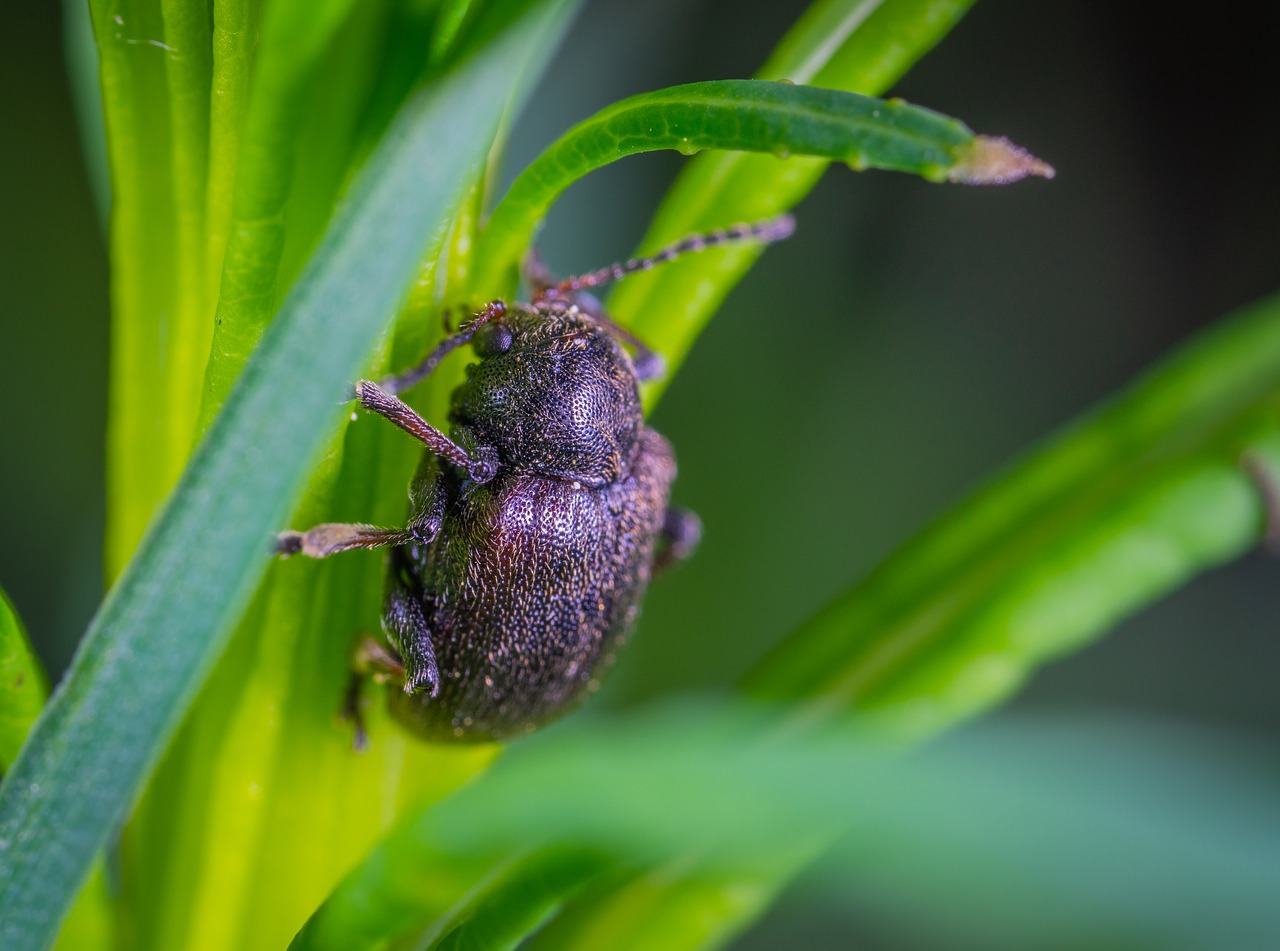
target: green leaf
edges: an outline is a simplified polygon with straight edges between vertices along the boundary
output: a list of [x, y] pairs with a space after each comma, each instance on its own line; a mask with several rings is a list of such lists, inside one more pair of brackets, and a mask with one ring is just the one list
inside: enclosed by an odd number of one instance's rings
[[1183, 347], [1128, 390], [1061, 433], [917, 538], [767, 656], [748, 677], [747, 689], [763, 699], [804, 701], [808, 717], [850, 708], [875, 712], [894, 730], [917, 736], [949, 725], [1006, 698], [1040, 663], [1083, 646], [1132, 612], [1212, 567], [1234, 559], [1259, 543], [1267, 518], [1262, 480], [1280, 481], [1280, 297], [1248, 309]]
[[[880, 95], [947, 34], [972, 4], [973, 0], [819, 0], [801, 16], [757, 75], [757, 79], [790, 81], [867, 95]], [[688, 234], [709, 231], [735, 222], [765, 220], [790, 210], [814, 187], [829, 163], [824, 159], [795, 156], [783, 163], [768, 155], [731, 152], [706, 152], [689, 161], [664, 199], [636, 253], [645, 255]], [[670, 371], [675, 371], [705, 324], [760, 254], [760, 245], [742, 242], [686, 257], [618, 284], [608, 298], [609, 313], [662, 353]], [[666, 384], [659, 380], [647, 388], [646, 401], [653, 406]]]
[[[213, 222], [210, 257], [222, 267], [212, 348], [204, 349], [207, 365], [200, 409], [203, 427], [221, 406], [275, 310], [278, 272], [285, 244], [287, 203], [298, 171], [298, 143], [306, 112], [303, 107], [333, 36], [345, 25], [355, 4], [352, 0], [327, 0], [316, 4], [275, 3], [266, 5], [258, 48], [253, 55], [257, 65], [244, 107], [243, 127], [233, 138], [239, 155], [225, 155], [221, 161], [235, 170], [234, 196], [227, 222]], [[231, 49], [220, 82], [244, 84], [250, 63], [239, 49]]]
[[63, 44], [80, 143], [95, 209], [100, 226], [106, 231], [111, 201], [111, 196], [106, 154], [107, 149], [97, 47], [95, 43], [89, 5], [81, 0], [62, 0]]
[[[499, 874], [491, 876], [481, 887], [474, 889], [462, 907], [430, 930], [438, 936], [428, 944], [430, 951], [461, 951], [465, 949], [485, 949], [489, 951], [508, 951], [519, 946], [525, 937], [536, 931], [562, 908], [565, 902], [610, 869], [611, 863], [603, 856], [588, 849], [544, 849], [516, 862]], [[421, 910], [414, 907], [402, 926], [408, 929], [421, 916]], [[381, 924], [391, 934], [391, 921]]]
[[497, 293], [532, 241], [537, 227], [559, 194], [587, 173], [626, 156], [664, 149], [690, 154], [709, 149], [772, 153], [781, 160], [797, 154], [840, 160], [857, 169], [878, 168], [910, 172], [932, 180], [993, 181], [992, 171], [999, 168], [999, 182], [1014, 181], [1028, 174], [1052, 175], [1052, 170], [1004, 141], [976, 137], [962, 123], [900, 101], [887, 102], [847, 92], [756, 80], [725, 80], [690, 84], [634, 96], [610, 106], [568, 131], [519, 175], [489, 220], [477, 258], [484, 269], [477, 282], [482, 295]]
[[155, 405], [159, 394], [169, 394], [164, 324], [177, 292], [174, 279], [179, 270], [172, 228], [175, 217], [170, 144], [168, 139], [169, 105], [163, 51], [153, 44], [164, 34], [157, 5], [137, 0], [92, 0], [90, 7], [98, 52], [111, 181], [110, 227], [112, 324], [107, 465], [107, 573], [114, 578], [132, 552], [156, 508], [174, 484], [190, 446], [174, 447], [174, 430]]
[[267, 562], [270, 538], [338, 420], [335, 402], [357, 374], [424, 254], [438, 249], [466, 186], [484, 160], [502, 115], [546, 57], [574, 6], [557, 0], [509, 6], [510, 27], [487, 36], [477, 51], [442, 81], [409, 100], [361, 177], [196, 454], [178, 489], [91, 626], [66, 676], [0, 789], [0, 901], [7, 914], [2, 933], [6, 949], [39, 949], [47, 945], [88, 870], [91, 859], [123, 816], [220, 649]]
[[4, 592], [0, 589], [0, 775], [4, 772], [15, 759], [44, 703], [48, 692], [47, 682], [40, 662], [32, 650], [27, 635], [13, 606]]
[[[1122, 935], [1131, 945], [1168, 947], [1243, 946], [1280, 926], [1273, 895], [1280, 882], [1279, 813], [1272, 774], [1258, 770], [1274, 753], [1227, 737], [1198, 737], [1153, 724], [1114, 719], [1097, 721], [1011, 720], [989, 724], [905, 758], [841, 718], [801, 735], [773, 729], [780, 710], [670, 705], [612, 722], [575, 721], [515, 747], [485, 775], [453, 797], [403, 821], [335, 893], [293, 944], [294, 951], [371, 948], [402, 933], [405, 896], [416, 895], [434, 934], [489, 908], [494, 931], [523, 918], [526, 905], [486, 904], [496, 878], [510, 895], [518, 878], [533, 894], [553, 863], [528, 863], [522, 877], [501, 857], [548, 846], [635, 867], [682, 855], [681, 875], [703, 883], [777, 866], [841, 833], [834, 859], [821, 867], [841, 889], [867, 882], [918, 918], [941, 914], [961, 937], [980, 938], [993, 920], [1019, 937], [1011, 946], [1085, 946]], [[579, 946], [631, 946], [625, 917], [616, 930], [601, 926], [577, 936]], [[685, 946], [684, 928], [670, 936], [645, 928], [653, 947]], [[473, 876], [442, 889], [438, 868], [467, 867]], [[1143, 883], [1117, 900], [1115, 882]]]

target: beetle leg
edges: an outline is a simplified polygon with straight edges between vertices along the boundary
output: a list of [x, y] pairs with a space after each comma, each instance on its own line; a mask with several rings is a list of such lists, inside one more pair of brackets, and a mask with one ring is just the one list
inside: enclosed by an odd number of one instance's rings
[[359, 381], [355, 388], [356, 396], [364, 408], [381, 416], [417, 439], [433, 453], [467, 473], [472, 480], [478, 483], [488, 482], [496, 472], [496, 459], [470, 455], [441, 431], [429, 423], [407, 404], [392, 394], [385, 391], [377, 384], [367, 381]]
[[783, 214], [773, 218], [689, 235], [679, 241], [662, 248], [651, 255], [621, 262], [581, 275], [568, 278], [542, 290], [534, 296], [535, 303], [547, 297], [557, 296], [566, 299], [569, 293], [596, 287], [619, 280], [628, 275], [647, 270], [685, 254], [741, 241], [758, 241], [766, 244], [789, 238], [794, 231], [795, 221], [791, 215]]
[[362, 684], [369, 679], [379, 683], [388, 681], [403, 682], [405, 671], [399, 657], [385, 645], [372, 637], [364, 636], [358, 640], [352, 654], [351, 671], [342, 712], [342, 719], [351, 723], [354, 729], [352, 744], [356, 752], [362, 752], [368, 748], [369, 739], [362, 710]]
[[421, 544], [429, 544], [438, 534], [442, 526], [449, 499], [448, 484], [441, 471], [439, 461], [433, 454], [424, 453], [410, 485], [409, 495], [410, 503], [410, 517], [407, 531]]
[[654, 559], [653, 572], [655, 577], [675, 562], [689, 557], [695, 550], [701, 537], [701, 521], [693, 511], [682, 509], [667, 509], [660, 535], [660, 547]]
[[424, 611], [420, 594], [403, 581], [393, 560], [392, 579], [384, 602], [382, 621], [383, 630], [403, 661], [403, 685], [406, 693], [414, 694], [425, 691], [432, 698], [439, 693], [440, 679], [429, 627]]
[[275, 553], [286, 556], [300, 554], [313, 558], [322, 558], [345, 551], [357, 549], [372, 549], [403, 544], [412, 540], [412, 536], [406, 531], [386, 529], [360, 524], [325, 523], [315, 526], [306, 532], [286, 531], [278, 533], [274, 548]]
[[531, 248], [526, 254], [521, 263], [521, 276], [531, 297], [536, 298], [555, 285], [557, 281], [548, 268], [536, 248]]
[[1263, 539], [1263, 546], [1269, 553], [1280, 555], [1280, 475], [1269, 466], [1259, 453], [1248, 451], [1241, 457], [1241, 464], [1247, 474], [1256, 484], [1262, 499], [1265, 516]]

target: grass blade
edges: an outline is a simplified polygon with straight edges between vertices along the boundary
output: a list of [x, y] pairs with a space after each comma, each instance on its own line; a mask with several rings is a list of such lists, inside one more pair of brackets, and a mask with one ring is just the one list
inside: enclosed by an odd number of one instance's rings
[[250, 364], [134, 561], [97, 615], [67, 675], [0, 789], [0, 937], [12, 951], [45, 948], [89, 869], [90, 861], [129, 805], [219, 650], [266, 564], [268, 541], [337, 420], [335, 401], [356, 375], [428, 246], [438, 247], [464, 188], [485, 156], [503, 112], [521, 90], [526, 70], [551, 54], [548, 31], [565, 20], [571, 5], [550, 0], [515, 7], [522, 13], [438, 86], [410, 100], [370, 163]]
[[107, 576], [115, 578], [136, 546], [154, 512], [175, 483], [189, 449], [169, 446], [170, 432], [161, 413], [154, 412], [154, 399], [168, 391], [163, 326], [176, 292], [173, 277], [178, 271], [171, 238], [174, 215], [168, 132], [169, 110], [163, 49], [153, 44], [163, 35], [158, 6], [137, 0], [94, 0], [90, 4], [94, 36], [97, 42], [107, 149], [111, 173], [109, 229], [112, 323], [107, 474]]
[[[1010, 946], [1057, 946], [1096, 945], [1104, 936], [1143, 939], [1136, 946], [1199, 948], [1217, 942], [1241, 947], [1275, 930], [1280, 917], [1271, 896], [1280, 884], [1279, 818], [1273, 775], [1259, 771], [1275, 751], [1126, 720], [996, 722], [903, 758], [841, 719], [800, 737], [769, 730], [778, 711], [670, 705], [624, 721], [583, 723], [547, 732], [512, 750], [483, 777], [451, 798], [404, 821], [344, 883], [294, 944], [294, 951], [367, 948], [396, 935], [402, 919], [388, 916], [382, 896], [415, 892], [433, 898], [418, 907], [456, 920], [432, 872], [445, 855], [468, 867], [488, 855], [493, 874], [512, 890], [514, 877], [499, 857], [550, 842], [634, 867], [684, 854], [685, 875], [706, 882], [754, 868], [774, 869], [804, 846], [844, 833], [833, 862], [823, 865], [834, 886], [868, 880], [915, 915], [939, 914], [978, 944], [992, 919], [1020, 935]], [[625, 929], [584, 934], [580, 947], [637, 947]], [[683, 930], [668, 935], [646, 928], [651, 947], [686, 947]], [[465, 908], [493, 889], [482, 879], [464, 899]], [[526, 868], [526, 886], [537, 893], [538, 865]], [[1117, 882], [1142, 882], [1117, 900]], [[970, 909], [954, 908], [957, 882]]]
[[201, 376], [213, 330], [205, 279], [206, 266], [205, 218], [208, 182], [212, 61], [210, 12], [206, 3], [194, 4], [184, 0], [161, 0], [164, 63], [168, 92], [170, 158], [173, 198], [173, 244], [175, 291], [164, 338], [166, 387], [161, 396], [168, 408], [164, 416], [170, 432], [169, 444], [177, 465], [183, 464], [196, 438], [196, 419], [201, 397]]
[[0, 775], [12, 764], [45, 702], [48, 691], [48, 685], [42, 666], [32, 650], [25, 630], [12, 604], [5, 593], [0, 589]]
[[[200, 408], [201, 428], [207, 425], [222, 403], [276, 309], [277, 275], [285, 243], [285, 210], [298, 162], [296, 144], [305, 113], [302, 105], [331, 39], [349, 18], [354, 0], [328, 0], [319, 4], [274, 3], [266, 6], [256, 58], [257, 67], [249, 89], [242, 129], [238, 135], [239, 157], [221, 155], [222, 163], [235, 162], [236, 185], [221, 263], [221, 274], [212, 350], [206, 349], [207, 364]], [[244, 71], [247, 66], [233, 49], [219, 81], [235, 84], [238, 78], [230, 70]]]
[[910, 172], [935, 181], [956, 180], [974, 183], [993, 181], [990, 170], [1008, 160], [1011, 171], [997, 180], [1014, 181], [1028, 174], [1051, 175], [1052, 169], [1005, 142], [976, 136], [959, 121], [899, 101], [887, 102], [847, 92], [757, 80], [725, 80], [684, 85], [631, 97], [605, 108], [567, 132], [519, 175], [490, 218], [477, 259], [485, 270], [479, 277], [481, 293], [496, 293], [533, 240], [534, 232], [556, 198], [576, 180], [604, 165], [629, 155], [658, 150], [676, 150], [689, 155], [707, 149], [770, 153], [782, 159], [795, 155], [839, 160], [857, 169], [876, 168]]
[[572, 849], [550, 849], [532, 855], [477, 891], [464, 906], [439, 928], [440, 937], [430, 943], [428, 951], [461, 951], [482, 947], [488, 951], [514, 951], [527, 935], [535, 931], [562, 908], [565, 902], [608, 869], [609, 865], [603, 857], [588, 850]]
[[1198, 573], [1241, 555], [1259, 543], [1267, 519], [1257, 466], [1280, 478], [1280, 298], [1256, 305], [1180, 349], [1126, 392], [1059, 435], [924, 533], [766, 657], [749, 676], [747, 687], [756, 697], [805, 701], [809, 715], [824, 715], [849, 707], [881, 713], [896, 729], [915, 735], [947, 726], [1008, 696], [1040, 662], [1081, 647], [1137, 608], [1167, 593]]
[[[757, 74], [757, 79], [789, 81], [874, 96], [882, 94], [947, 34], [973, 4], [971, 0], [820, 0], [798, 20]], [[706, 152], [688, 162], [665, 197], [636, 253], [645, 254], [686, 235], [741, 221], [763, 220], [791, 210], [816, 184], [828, 164], [824, 159], [798, 156], [781, 163], [772, 156], [733, 152]], [[663, 354], [671, 371], [677, 369], [691, 345], [724, 298], [757, 259], [760, 247], [748, 243], [717, 248], [632, 277], [614, 288], [608, 299], [609, 312]], [[658, 381], [644, 394], [650, 406], [660, 397], [665, 381]]]

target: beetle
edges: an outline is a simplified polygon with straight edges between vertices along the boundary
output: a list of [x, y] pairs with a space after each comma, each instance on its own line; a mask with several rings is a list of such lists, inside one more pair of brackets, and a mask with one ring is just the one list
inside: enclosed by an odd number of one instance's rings
[[[485, 742], [523, 734], [566, 712], [597, 686], [632, 627], [651, 575], [692, 552], [701, 532], [696, 515], [667, 504], [676, 467], [671, 445], [643, 420], [639, 385], [663, 373], [662, 359], [609, 317], [588, 290], [689, 252], [733, 241], [771, 242], [790, 236], [795, 222], [784, 217], [691, 236], [656, 253], [556, 283], [536, 262], [525, 270], [532, 297], [527, 304], [493, 300], [440, 342], [420, 365], [380, 383], [363, 380], [354, 385], [357, 401], [419, 440], [426, 449], [409, 491], [411, 512], [405, 529], [331, 523], [277, 535], [276, 552], [320, 558], [351, 549], [390, 548], [382, 622], [385, 643], [363, 637], [356, 650], [346, 712], [355, 720], [357, 747], [367, 740], [358, 713], [361, 677], [374, 676], [403, 686], [389, 694], [392, 716], [425, 740]], [[478, 357], [452, 396], [449, 436], [429, 423], [397, 395], [432, 374], [446, 356], [469, 342]]]

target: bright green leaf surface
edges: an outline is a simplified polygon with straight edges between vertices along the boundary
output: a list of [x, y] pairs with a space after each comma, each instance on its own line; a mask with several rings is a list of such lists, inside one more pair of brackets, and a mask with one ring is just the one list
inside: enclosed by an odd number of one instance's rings
[[486, 269], [478, 284], [482, 295], [500, 291], [505, 276], [531, 244], [537, 227], [557, 197], [571, 184], [595, 169], [629, 155], [664, 149], [690, 154], [707, 149], [771, 153], [781, 161], [793, 155], [839, 160], [857, 168], [880, 168], [907, 172], [942, 181], [967, 164], [975, 150], [975, 136], [963, 124], [925, 109], [835, 90], [756, 80], [727, 80], [691, 84], [634, 96], [606, 108], [567, 132], [519, 175], [489, 221], [477, 258]]
[[483, 161], [501, 116], [526, 75], [523, 67], [541, 65], [570, 9], [564, 2], [528, 3], [528, 11], [437, 86], [412, 99], [390, 131], [243, 375], [226, 408], [205, 438], [173, 498], [98, 615], [65, 678], [0, 789], [0, 906], [5, 909], [3, 944], [9, 950], [44, 948], [88, 871], [90, 861], [127, 808], [220, 648], [265, 565], [272, 530], [281, 523], [305, 473], [336, 423], [334, 401], [360, 369], [428, 245], [440, 243], [470, 177]]
[[[20, 619], [4, 592], [0, 590], [0, 776], [16, 757], [47, 698], [48, 686], [44, 671], [32, 649]], [[114, 926], [112, 907], [101, 862], [94, 864], [90, 880], [75, 906], [60, 937], [57, 951], [77, 951], [82, 948], [109, 949]]]
[[[308, 90], [322, 64], [329, 41], [346, 22], [354, 5], [352, 0], [327, 0], [319, 4], [268, 3], [261, 29], [260, 47], [253, 56], [258, 65], [246, 102], [243, 129], [237, 138], [239, 157], [223, 156], [223, 163], [234, 162], [236, 181], [229, 223], [214, 234], [215, 253], [223, 245], [222, 265], [212, 351], [206, 345], [207, 368], [201, 406], [202, 425], [206, 425], [223, 401], [276, 309], [277, 277], [286, 234], [285, 208], [297, 173], [299, 132], [306, 114], [303, 107]], [[247, 69], [237, 49], [230, 50], [233, 65]], [[220, 78], [224, 82], [232, 82], [230, 63]]]
[[[608, 870], [610, 864], [603, 856], [582, 849], [553, 849], [539, 852], [520, 860], [473, 891], [462, 908], [434, 926], [431, 932], [440, 935], [427, 945], [433, 951], [511, 951], [561, 909], [566, 901]], [[410, 926], [419, 919], [421, 912], [417, 908], [404, 924]]]
[[1181, 349], [1129, 390], [1028, 457], [901, 551], [762, 661], [749, 678], [748, 689], [762, 698], [804, 700], [809, 714], [848, 708], [882, 711], [896, 729], [912, 735], [937, 729], [1004, 699], [1039, 664], [1096, 638], [1133, 610], [1258, 544], [1266, 519], [1263, 492], [1244, 459], [1280, 475], [1280, 298], [1253, 307]]
[[11, 603], [4, 592], [0, 590], [0, 775], [13, 762], [31, 727], [44, 704], [48, 689], [43, 669], [32, 650], [25, 631]]
[[173, 448], [165, 414], [154, 411], [157, 394], [169, 393], [164, 325], [175, 295], [176, 247], [171, 238], [174, 216], [167, 88], [163, 50], [149, 41], [163, 35], [158, 6], [136, 0], [95, 0], [90, 5], [97, 44], [111, 178], [111, 213], [110, 222], [112, 326], [107, 465], [107, 573], [114, 578], [127, 561], [155, 510], [175, 482], [190, 447]]
[[[818, 0], [791, 29], [756, 78], [789, 81], [868, 95], [881, 95], [954, 26], [974, 2], [968, 0]], [[708, 152], [691, 159], [666, 195], [637, 253], [649, 253], [686, 235], [744, 221], [764, 220], [790, 210], [812, 189], [828, 165], [825, 159], [796, 156], [782, 163], [771, 156], [729, 152]], [[669, 370], [676, 370], [703, 326], [760, 254], [760, 245], [747, 243], [713, 249], [629, 278], [615, 287], [607, 303], [611, 314], [665, 356]], [[665, 383], [659, 381], [645, 393], [650, 405], [658, 398]]]
[[[687, 855], [685, 872], [714, 882], [718, 869], [740, 874], [841, 829], [845, 834], [835, 860], [824, 867], [838, 882], [869, 881], [921, 917], [940, 913], [971, 939], [1003, 928], [1021, 937], [1010, 946], [1091, 946], [1108, 934], [1153, 947], [1247, 946], [1280, 926], [1273, 895], [1280, 882], [1280, 800], [1255, 771], [1275, 753], [1222, 738], [1193, 736], [1148, 724], [1119, 721], [1012, 721], [985, 726], [908, 757], [890, 753], [841, 720], [800, 736], [770, 729], [778, 711], [709, 710], [678, 706], [603, 724], [580, 721], [523, 743], [469, 788], [399, 825], [367, 862], [349, 877], [294, 944], [295, 951], [366, 948], [395, 935], [404, 922], [388, 911], [379, 896], [419, 892], [421, 912], [447, 915], [452, 898], [431, 872], [450, 854], [463, 864], [552, 841], [633, 863], [651, 863], [666, 855]], [[1116, 900], [1119, 882], [1141, 883]]]

